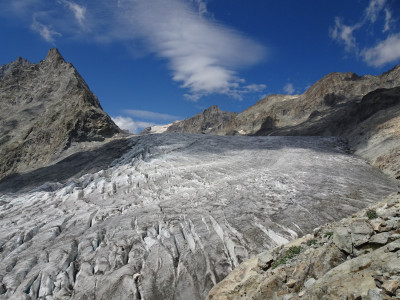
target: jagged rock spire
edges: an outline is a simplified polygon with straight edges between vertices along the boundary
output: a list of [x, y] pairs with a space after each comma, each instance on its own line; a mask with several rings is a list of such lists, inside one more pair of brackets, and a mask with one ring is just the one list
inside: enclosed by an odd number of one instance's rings
[[0, 131], [0, 179], [13, 172], [23, 172], [47, 165], [54, 160], [73, 144], [81, 142], [100, 141], [119, 133], [120, 129], [102, 109], [98, 99], [92, 92], [72, 64], [66, 62], [58, 50], [54, 48], [49, 51], [44, 61], [34, 64], [18, 58], [15, 62], [0, 67], [0, 118], [1, 122]]
[[46, 62], [55, 63], [65, 63], [65, 61], [63, 57], [57, 48], [51, 48], [48, 52], [47, 56], [45, 60]]

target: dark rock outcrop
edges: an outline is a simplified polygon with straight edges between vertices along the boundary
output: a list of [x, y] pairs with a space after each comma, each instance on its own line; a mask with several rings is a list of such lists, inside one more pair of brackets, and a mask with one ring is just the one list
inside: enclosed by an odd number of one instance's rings
[[233, 118], [238, 114], [233, 112], [222, 111], [216, 106], [212, 106], [207, 109], [191, 118], [181, 121], [175, 122], [170, 126], [168, 127], [167, 132], [188, 133], [193, 133], [212, 134], [220, 130]]
[[0, 178], [12, 173], [29, 171], [46, 165], [57, 159], [63, 151], [75, 143], [90, 141], [101, 141], [121, 132], [108, 115], [103, 111], [97, 98], [90, 90], [86, 83], [73, 66], [65, 61], [57, 49], [51, 49], [45, 60], [35, 64], [21, 58], [0, 68]]

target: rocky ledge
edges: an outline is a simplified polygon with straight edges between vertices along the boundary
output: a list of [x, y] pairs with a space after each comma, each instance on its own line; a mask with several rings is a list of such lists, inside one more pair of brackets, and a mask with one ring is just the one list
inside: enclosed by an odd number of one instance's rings
[[391, 195], [378, 204], [369, 207], [338, 222], [329, 224], [316, 229], [313, 233], [287, 244], [262, 253], [240, 265], [221, 282], [211, 290], [207, 298], [208, 300], [237, 299], [283, 299], [287, 300], [310, 299], [400, 299], [400, 192]]

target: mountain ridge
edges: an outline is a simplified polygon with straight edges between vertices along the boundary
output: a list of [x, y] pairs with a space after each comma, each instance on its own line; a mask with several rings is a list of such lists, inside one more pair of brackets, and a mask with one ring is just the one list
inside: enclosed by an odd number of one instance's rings
[[380, 88], [393, 88], [400, 85], [400, 65], [380, 75], [376, 76], [367, 75], [359, 76], [351, 72], [342, 73], [336, 72], [329, 73], [312, 85], [306, 92], [301, 95], [270, 95], [240, 113], [227, 124], [218, 134], [254, 134], [261, 129], [264, 121], [268, 118], [273, 121], [274, 126], [279, 127], [295, 126], [307, 120], [314, 111], [321, 110], [327, 110], [335, 106], [344, 102], [354, 102], [358, 101], [368, 93]]
[[2, 107], [0, 114], [1, 129], [0, 134], [0, 178], [15, 172], [23, 172], [44, 166], [56, 160], [63, 151], [69, 148], [72, 144], [87, 141], [99, 141], [121, 134], [121, 131], [103, 110], [98, 99], [90, 90], [86, 83], [71, 63], [66, 62], [57, 49], [50, 49], [45, 59], [37, 64], [31, 63], [24, 59], [18, 58], [13, 62], [0, 67], [0, 100]]
[[237, 115], [237, 113], [224, 111], [221, 111], [217, 105], [214, 105], [204, 110], [200, 113], [190, 118], [180, 121], [175, 122], [168, 127], [166, 131], [169, 132], [183, 133], [206, 134], [212, 134], [220, 130], [233, 118]]

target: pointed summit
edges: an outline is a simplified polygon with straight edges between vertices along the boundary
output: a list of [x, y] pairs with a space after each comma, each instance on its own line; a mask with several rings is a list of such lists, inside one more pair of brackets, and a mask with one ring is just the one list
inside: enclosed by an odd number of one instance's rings
[[64, 59], [57, 48], [51, 48], [48, 52], [47, 56], [45, 60], [46, 62], [55, 63], [65, 63], [65, 61]]
[[[66, 63], [57, 49], [50, 49], [45, 60], [33, 65], [22, 59], [18, 59], [14, 62], [0, 68], [0, 179], [5, 176], [14, 172], [23, 172], [45, 166], [57, 159], [71, 146], [83, 142], [102, 141], [120, 133], [120, 129], [102, 109], [98, 99], [91, 91], [84, 80], [70, 63]], [[29, 111], [29, 119], [25, 116]]]

